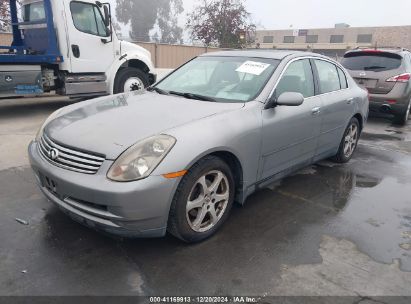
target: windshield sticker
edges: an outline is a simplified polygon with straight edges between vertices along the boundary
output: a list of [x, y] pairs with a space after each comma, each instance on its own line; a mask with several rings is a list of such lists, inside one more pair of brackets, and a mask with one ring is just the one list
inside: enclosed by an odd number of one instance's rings
[[260, 75], [271, 65], [269, 64], [259, 62], [249, 61], [245, 61], [236, 71], [236, 72], [243, 73], [251, 74], [259, 76]]

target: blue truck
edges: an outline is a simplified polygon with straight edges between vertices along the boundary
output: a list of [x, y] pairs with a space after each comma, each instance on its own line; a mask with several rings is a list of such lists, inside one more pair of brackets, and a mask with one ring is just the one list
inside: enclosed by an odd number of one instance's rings
[[78, 97], [99, 96], [137, 90], [141, 90], [155, 82], [156, 78], [150, 52], [132, 43], [120, 40], [113, 30], [110, 4], [87, 0], [21, 0], [19, 5], [16, 0], [8, 0], [10, 5], [11, 24], [13, 36], [12, 45], [0, 46], [0, 97], [26, 96], [41, 95], [49, 92], [70, 97]]

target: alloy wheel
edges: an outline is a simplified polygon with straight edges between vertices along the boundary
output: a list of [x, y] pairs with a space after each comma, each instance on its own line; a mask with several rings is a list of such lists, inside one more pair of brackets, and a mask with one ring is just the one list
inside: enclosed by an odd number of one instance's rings
[[344, 142], [344, 153], [345, 157], [349, 158], [354, 153], [357, 143], [359, 134], [359, 130], [357, 125], [355, 124], [351, 124], [347, 131]]
[[227, 176], [223, 172], [216, 170], [207, 173], [200, 177], [193, 186], [189, 195], [186, 207], [186, 217], [190, 227], [193, 231], [202, 233], [206, 232], [213, 228], [221, 219], [226, 211], [230, 196], [230, 188]]

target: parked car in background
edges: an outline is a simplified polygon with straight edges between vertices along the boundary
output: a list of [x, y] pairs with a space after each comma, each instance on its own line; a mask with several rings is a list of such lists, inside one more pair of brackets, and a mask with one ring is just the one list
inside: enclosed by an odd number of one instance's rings
[[369, 92], [370, 104], [371, 110], [376, 111], [393, 114], [395, 123], [403, 125], [408, 121], [411, 108], [411, 86], [410, 82], [411, 76], [411, 55], [410, 51], [400, 48], [397, 49], [393, 48], [387, 49], [383, 48], [375, 49], [363, 49], [359, 48], [346, 53], [341, 63], [349, 72], [358, 84], [365, 87]]
[[138, 236], [153, 237], [164, 236], [167, 230], [175, 236], [187, 242], [198, 242], [211, 236], [219, 229], [227, 218], [234, 201], [243, 204], [250, 194], [301, 168], [326, 158], [342, 163], [348, 162], [352, 157], [367, 118], [369, 105], [366, 91], [358, 86], [339, 63], [317, 54], [287, 51], [232, 51], [207, 54], [196, 58], [179, 68], [145, 92], [134, 92], [101, 98], [69, 106], [57, 111], [48, 118], [29, 148], [30, 161], [40, 187], [46, 196], [74, 219], [89, 226], [124, 236], [134, 237]]

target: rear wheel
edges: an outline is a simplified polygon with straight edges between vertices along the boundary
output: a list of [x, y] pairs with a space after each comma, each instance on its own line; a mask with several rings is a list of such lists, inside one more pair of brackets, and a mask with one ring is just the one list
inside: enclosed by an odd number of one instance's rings
[[212, 236], [221, 227], [228, 217], [234, 200], [235, 186], [233, 175], [229, 167], [224, 161], [217, 157], [209, 156], [196, 163], [188, 172], [181, 181], [174, 198], [172, 204], [169, 217], [168, 231], [176, 237], [186, 242], [191, 243], [202, 241]]
[[410, 116], [411, 106], [411, 101], [409, 101], [405, 111], [399, 114], [395, 115], [394, 122], [395, 123], [399, 125], [403, 125], [407, 124], [408, 121]]
[[345, 163], [349, 162], [353, 155], [357, 147], [361, 132], [360, 125], [358, 119], [354, 117], [351, 120], [347, 128], [344, 133], [344, 135], [341, 141], [339, 149], [336, 155], [331, 159], [335, 162], [340, 163]]
[[139, 69], [130, 67], [126, 67], [119, 71], [115, 81], [114, 88], [114, 94], [133, 91], [142, 91], [149, 86], [149, 80], [148, 75]]

